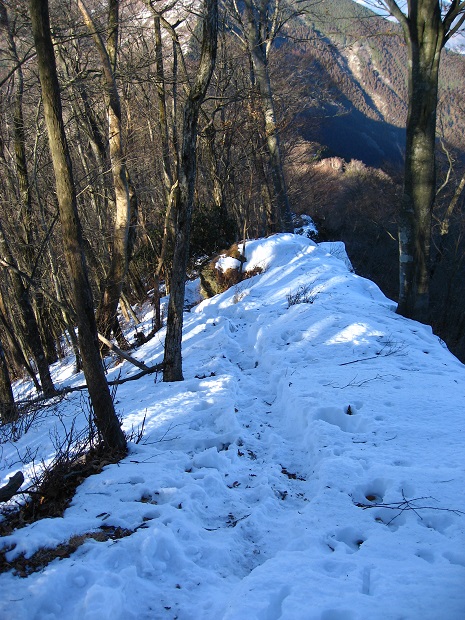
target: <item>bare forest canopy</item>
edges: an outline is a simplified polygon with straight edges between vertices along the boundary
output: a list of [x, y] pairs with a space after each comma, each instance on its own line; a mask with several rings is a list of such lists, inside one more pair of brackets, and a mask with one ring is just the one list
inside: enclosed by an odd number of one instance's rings
[[[76, 2], [50, 1], [51, 28], [61, 92], [65, 130], [69, 146], [87, 266], [96, 309], [101, 308], [115, 253], [115, 169], [111, 146], [114, 135], [108, 124], [108, 101], [118, 94], [124, 189], [131, 204], [128, 263], [120, 300], [123, 313], [131, 314], [131, 305], [144, 301], [149, 291], [168, 278], [172, 249], [169, 241], [173, 223], [170, 207], [177, 190], [176, 180], [183, 126], [183, 107], [192, 90], [201, 52], [201, 30], [195, 5], [127, 0], [120, 3], [118, 24], [110, 23], [107, 4], [88, 1], [91, 26]], [[406, 54], [399, 28], [350, 0], [311, 0], [306, 3], [280, 2], [279, 27], [264, 45], [291, 211], [315, 217], [322, 239], [345, 240], [353, 264], [360, 273], [375, 280], [392, 299], [397, 295], [397, 211], [400, 195], [406, 114]], [[0, 339], [11, 378], [38, 371], [41, 384], [47, 385], [47, 366], [70, 347], [77, 351], [70, 283], [65, 262], [52, 163], [49, 150], [31, 26], [26, 4], [20, 0], [0, 0], [0, 292]], [[192, 270], [198, 261], [245, 237], [261, 237], [273, 230], [273, 216], [277, 195], [267, 127], [262, 113], [263, 94], [258, 87], [241, 21], [241, 3], [221, 2], [216, 64], [198, 119], [197, 166], [190, 251]], [[464, 266], [465, 221], [462, 195], [451, 217], [448, 236], [438, 234], [464, 169], [465, 139], [465, 57], [446, 50], [442, 64], [438, 134], [439, 173], [432, 278], [433, 326], [455, 353], [465, 359]], [[108, 67], [103, 61], [105, 50], [97, 46], [98, 35], [106, 48]]]

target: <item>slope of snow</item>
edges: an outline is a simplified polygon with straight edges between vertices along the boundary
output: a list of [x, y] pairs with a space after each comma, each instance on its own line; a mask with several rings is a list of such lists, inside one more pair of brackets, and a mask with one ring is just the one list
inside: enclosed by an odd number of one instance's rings
[[[10, 573], [0, 575], [0, 617], [5, 620], [279, 620], [414, 620], [461, 619], [465, 617], [465, 554], [464, 439], [465, 369], [433, 335], [430, 328], [395, 315], [395, 305], [371, 282], [353, 274], [341, 244], [319, 244], [289, 233], [246, 243], [247, 270], [260, 265], [265, 271], [185, 313], [183, 382], [164, 385], [150, 376], [119, 386], [116, 403], [127, 430], [147, 419], [143, 442], [131, 445], [127, 458], [83, 482], [63, 518], [42, 520], [0, 540], [10, 559], [22, 552], [29, 556], [42, 547], [53, 547], [73, 536], [109, 526], [131, 529], [131, 535], [116, 541], [87, 540], [71, 557], [53, 561], [41, 572], [22, 579]], [[53, 429], [86, 424], [78, 395], [73, 395], [17, 443], [2, 445], [3, 479], [18, 469], [18, 454], [34, 453], [45, 460], [53, 455]], [[136, 352], [147, 364], [162, 361], [162, 332]], [[131, 374], [135, 369], [125, 364], [109, 372], [109, 378]], [[62, 383], [83, 381], [58, 368]]]

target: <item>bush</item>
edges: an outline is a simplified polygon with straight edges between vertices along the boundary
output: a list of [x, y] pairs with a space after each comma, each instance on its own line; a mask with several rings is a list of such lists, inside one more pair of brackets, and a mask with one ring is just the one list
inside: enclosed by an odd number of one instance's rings
[[315, 286], [315, 282], [312, 283], [301, 285], [298, 288], [294, 293], [290, 292], [286, 297], [288, 304], [288, 309], [292, 306], [304, 303], [313, 304], [317, 297], [320, 291]]
[[[233, 244], [228, 250], [207, 261], [200, 269], [201, 290], [203, 295], [208, 298], [225, 291], [243, 281], [264, 272], [263, 267], [257, 266], [254, 269], [247, 271], [243, 269], [243, 265], [246, 261], [245, 257], [240, 252], [237, 244]], [[218, 268], [217, 263], [221, 257], [229, 257], [237, 260], [237, 267], [231, 268], [224, 270]]]

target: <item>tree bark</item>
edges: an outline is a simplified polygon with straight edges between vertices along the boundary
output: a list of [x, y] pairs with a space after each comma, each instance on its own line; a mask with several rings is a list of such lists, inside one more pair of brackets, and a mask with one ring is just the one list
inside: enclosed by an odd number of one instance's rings
[[461, 178], [457, 186], [453, 196], [449, 204], [444, 217], [441, 222], [440, 227], [440, 234], [442, 238], [449, 233], [450, 220], [455, 209], [457, 205], [461, 195], [465, 188], [465, 172]]
[[[175, 107], [177, 86], [175, 77], [173, 81], [173, 112], [172, 116], [173, 132], [173, 151], [176, 158], [172, 163], [169, 135], [169, 130], [167, 108], [167, 98], [165, 74], [163, 58], [163, 40], [161, 30], [161, 17], [150, 0], [146, 0], [146, 5], [153, 11], [154, 27], [157, 98], [158, 104], [158, 123], [162, 154], [163, 183], [165, 207], [165, 215], [162, 241], [160, 251], [154, 273], [154, 292], [152, 304], [154, 309], [154, 316], [152, 334], [161, 329], [162, 323], [160, 303], [160, 282], [162, 272], [169, 272], [168, 257], [172, 252], [174, 236], [173, 209], [174, 198], [178, 190], [178, 183], [177, 176], [179, 167], [177, 158], [176, 137], [176, 111]], [[173, 75], [176, 76], [177, 69], [176, 48], [173, 40]], [[174, 33], [170, 33], [173, 39]]]
[[[19, 193], [19, 200], [21, 211], [21, 222], [23, 229], [24, 242], [26, 245], [26, 254], [27, 252], [27, 245], [31, 243], [32, 237], [32, 208], [30, 187], [28, 173], [25, 140], [25, 135], [23, 113], [23, 100], [24, 84], [22, 68], [17, 52], [16, 43], [10, 25], [8, 14], [3, 0], [0, 0], [0, 25], [5, 32], [7, 38], [9, 50], [12, 58], [17, 64], [17, 69], [15, 73], [15, 90], [13, 112], [13, 130], [16, 171]], [[20, 265], [24, 268], [25, 264]]]
[[76, 195], [69, 152], [63, 124], [61, 101], [49, 21], [48, 0], [29, 0], [29, 7], [38, 63], [44, 111], [56, 184], [56, 189], [63, 235], [64, 252], [70, 278], [72, 297], [77, 319], [80, 348], [84, 372], [97, 425], [104, 444], [109, 450], [126, 450], [126, 440], [119, 423], [104, 372], [99, 350], [93, 300], [84, 257], [81, 226], [77, 209]]
[[[19, 205], [23, 252], [17, 256], [18, 263], [23, 270], [27, 270], [31, 264], [32, 222], [32, 205], [27, 163], [23, 111], [23, 99], [24, 85], [22, 68], [20, 64], [13, 32], [11, 28], [8, 14], [4, 1], [0, 0], [0, 25], [5, 33], [11, 58], [18, 64], [15, 75], [14, 90], [13, 121], [13, 129], [16, 181], [19, 194]], [[37, 367], [41, 381], [44, 395], [51, 395], [55, 392], [49, 369], [49, 361], [44, 350], [44, 340], [41, 338], [39, 316], [34, 314], [34, 301], [31, 297], [20, 276], [15, 273], [11, 273], [12, 287], [19, 306], [21, 328], [28, 343]], [[0, 248], [4, 259], [16, 267], [16, 260], [13, 256], [0, 223]]]
[[156, 82], [158, 106], [158, 123], [159, 127], [162, 153], [162, 162], [164, 185], [165, 203], [168, 204], [170, 191], [173, 184], [173, 177], [171, 167], [171, 163], [169, 141], [169, 135], [167, 115], [165, 76], [163, 58], [162, 38], [160, 22], [160, 16], [156, 13], [150, 2], [149, 4], [154, 12], [155, 59], [156, 61]]
[[201, 57], [195, 78], [191, 86], [184, 106], [182, 144], [179, 160], [179, 185], [174, 203], [176, 222], [175, 243], [172, 272], [170, 282], [170, 297], [168, 309], [167, 330], [165, 342], [164, 367], [163, 381], [183, 381], [181, 348], [186, 274], [189, 252], [189, 245], [196, 173], [196, 161], [198, 122], [201, 105], [205, 97], [215, 64], [217, 47], [218, 15], [218, 0], [204, 0], [204, 10]]
[[36, 391], [41, 392], [41, 386], [24, 352], [22, 345], [18, 340], [17, 335], [8, 322], [6, 318], [6, 311], [2, 295], [0, 290], [0, 323], [3, 327], [9, 346], [9, 351], [13, 357], [16, 364], [20, 367], [24, 367], [29, 375], [34, 384]]

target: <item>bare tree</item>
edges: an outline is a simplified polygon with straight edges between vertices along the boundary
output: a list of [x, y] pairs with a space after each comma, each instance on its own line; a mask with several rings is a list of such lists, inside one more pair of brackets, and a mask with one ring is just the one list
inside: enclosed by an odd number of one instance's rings
[[183, 113], [182, 139], [179, 156], [179, 181], [176, 193], [174, 214], [176, 225], [173, 264], [170, 282], [170, 294], [165, 345], [164, 368], [164, 381], [183, 381], [181, 349], [186, 272], [189, 254], [189, 245], [196, 173], [196, 160], [198, 125], [200, 107], [205, 97], [215, 65], [217, 46], [218, 18], [218, 0], [204, 0], [202, 39], [200, 58], [196, 74], [188, 90]]
[[117, 320], [117, 308], [128, 267], [128, 241], [131, 210], [129, 185], [124, 153], [122, 136], [121, 105], [115, 75], [117, 61], [119, 14], [119, 0], [111, 0], [109, 4], [108, 21], [108, 33], [106, 45], [91, 14], [83, 0], [77, 0], [78, 7], [95, 42], [102, 66], [104, 80], [107, 111], [109, 148], [115, 200], [115, 212], [111, 263], [97, 317], [99, 328], [108, 339], [112, 330], [117, 337], [119, 343], [124, 349], [128, 346], [124, 339]]
[[25, 141], [25, 132], [23, 114], [24, 81], [22, 67], [19, 61], [14, 35], [11, 27], [7, 9], [3, 0], [0, 0], [0, 28], [4, 31], [6, 38], [11, 59], [17, 66], [15, 74], [14, 87], [15, 90], [13, 112], [13, 126], [16, 172], [19, 190], [19, 198], [22, 220], [24, 241], [27, 244], [31, 243], [31, 214], [32, 208], [30, 186], [28, 175]]
[[12, 290], [18, 304], [19, 328], [21, 332], [21, 336], [26, 339], [28, 348], [31, 352], [39, 373], [43, 393], [47, 396], [53, 395], [55, 391], [48, 364], [41, 339], [39, 329], [29, 293], [28, 286], [27, 288], [18, 272], [16, 263], [4, 233], [3, 227], [0, 222], [0, 249], [1, 259], [0, 266], [7, 270], [10, 280]]
[[97, 425], [107, 449], [126, 450], [126, 440], [119, 423], [106, 379], [99, 351], [92, 293], [88, 278], [83, 248], [81, 225], [77, 209], [76, 196], [70, 156], [63, 123], [60, 90], [57, 75], [55, 58], [50, 30], [48, 0], [29, 0], [29, 9], [38, 63], [44, 112], [55, 176], [57, 197], [59, 206], [65, 256], [69, 274], [72, 293], [72, 300], [77, 318], [79, 342], [84, 371]]
[[[161, 148], [161, 163], [163, 178], [163, 190], [165, 214], [161, 246], [154, 274], [154, 293], [153, 300], [154, 312], [153, 333], [159, 330], [162, 324], [160, 301], [160, 279], [163, 271], [168, 272], [168, 256], [170, 248], [173, 244], [174, 232], [173, 206], [178, 187], [178, 172], [179, 168], [177, 130], [176, 124], [177, 106], [177, 57], [179, 44], [175, 30], [163, 15], [175, 5], [170, 3], [160, 9], [156, 8], [152, 0], [146, 0], [147, 5], [153, 13], [155, 52], [156, 84], [158, 111], [158, 125]], [[167, 81], [165, 77], [163, 46], [163, 39], [161, 27], [162, 20], [172, 41], [173, 57], [172, 86], [171, 84], [172, 99], [171, 101], [172, 107], [171, 139], [173, 148], [170, 148], [170, 130], [168, 116], [168, 102]]]
[[271, 48], [282, 27], [289, 17], [283, 9], [283, 3], [278, 0], [272, 3], [267, 0], [244, 0], [243, 11], [234, 0], [234, 10], [236, 18], [241, 27], [250, 58], [252, 85], [258, 89], [262, 112], [271, 174], [277, 209], [274, 225], [275, 231], [293, 232], [291, 212], [283, 169], [279, 132], [269, 71], [269, 57]]
[[[10, 61], [18, 66], [12, 84], [14, 94], [12, 107], [13, 127], [14, 163], [9, 176], [8, 191], [9, 198], [18, 208], [18, 228], [15, 232], [15, 244], [10, 243], [2, 223], [0, 223], [0, 246], [2, 265], [9, 273], [4, 272], [9, 284], [9, 291], [16, 300], [19, 337], [24, 344], [24, 349], [31, 352], [41, 379], [42, 387], [45, 395], [53, 395], [54, 388], [50, 373], [47, 355], [44, 349], [45, 340], [41, 339], [40, 313], [34, 311], [38, 301], [32, 297], [29, 289], [17, 273], [18, 264], [24, 271], [28, 271], [32, 260], [32, 203], [27, 163], [23, 111], [24, 78], [22, 68], [19, 60], [14, 33], [5, 3], [0, 0], [0, 30], [4, 33]], [[11, 249], [15, 247], [15, 256]]]
[[436, 188], [435, 142], [436, 138], [436, 119], [438, 103], [438, 84], [441, 53], [445, 45], [462, 26], [465, 20], [465, 0], [455, 0], [446, 3], [441, 0], [409, 0], [405, 13], [396, 0], [382, 0], [377, 4], [385, 7], [401, 25], [408, 52], [408, 114], [406, 132], [406, 148], [404, 182], [399, 228], [400, 285], [397, 313], [424, 322], [429, 321], [429, 291], [432, 212], [434, 207]]

